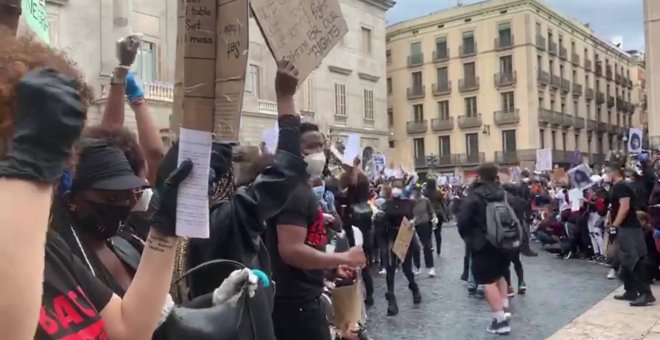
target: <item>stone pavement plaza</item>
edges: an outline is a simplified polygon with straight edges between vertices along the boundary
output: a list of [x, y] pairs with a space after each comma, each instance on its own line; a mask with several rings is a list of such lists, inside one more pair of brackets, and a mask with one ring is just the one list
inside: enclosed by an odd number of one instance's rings
[[[629, 307], [627, 302], [614, 300], [613, 295], [622, 293], [624, 288], [620, 288], [595, 305], [552, 336], [547, 339], [552, 340], [645, 340], [660, 340], [660, 304], [649, 307], [639, 308]], [[660, 298], [660, 285], [653, 285], [652, 288], [655, 296]]]

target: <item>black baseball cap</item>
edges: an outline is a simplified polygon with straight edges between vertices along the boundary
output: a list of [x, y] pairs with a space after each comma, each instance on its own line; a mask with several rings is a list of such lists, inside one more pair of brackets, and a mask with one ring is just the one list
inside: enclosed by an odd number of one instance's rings
[[118, 147], [109, 142], [102, 143], [86, 146], [81, 149], [79, 160], [73, 182], [73, 187], [77, 190], [91, 189], [110, 190], [126, 190], [142, 188], [149, 186], [147, 181], [137, 176], [133, 171], [123, 151]]

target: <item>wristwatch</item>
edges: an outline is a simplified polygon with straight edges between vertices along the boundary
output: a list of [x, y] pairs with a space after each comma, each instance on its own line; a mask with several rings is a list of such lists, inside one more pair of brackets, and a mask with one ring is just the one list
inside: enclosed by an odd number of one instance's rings
[[117, 67], [116, 67], [112, 74], [111, 81], [111, 85], [118, 85], [125, 86], [126, 82], [126, 80], [129, 68], [125, 66], [119, 66]]

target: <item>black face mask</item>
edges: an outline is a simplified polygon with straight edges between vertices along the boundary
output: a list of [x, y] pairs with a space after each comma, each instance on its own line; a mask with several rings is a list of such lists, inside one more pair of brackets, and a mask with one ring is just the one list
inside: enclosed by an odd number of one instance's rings
[[74, 215], [76, 226], [89, 233], [95, 238], [99, 240], [105, 240], [116, 235], [120, 227], [124, 223], [131, 211], [131, 207], [127, 206], [123, 206], [94, 202], [89, 202], [92, 208], [89, 212], [81, 216]]

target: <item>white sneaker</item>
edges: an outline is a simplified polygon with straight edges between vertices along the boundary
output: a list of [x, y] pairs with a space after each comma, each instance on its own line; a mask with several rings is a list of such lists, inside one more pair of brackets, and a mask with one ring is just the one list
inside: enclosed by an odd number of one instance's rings
[[380, 275], [385, 275], [386, 273], [386, 269], [382, 269], [377, 273]]
[[434, 268], [430, 268], [432, 269], [429, 269], [428, 273], [429, 277], [433, 277], [432, 278], [436, 276], [436, 272]]
[[420, 268], [417, 268], [413, 269], [413, 274], [417, 276], [417, 275], [421, 274], [421, 270]]
[[616, 279], [616, 271], [614, 269], [610, 269], [607, 275], [607, 279], [611, 280]]

